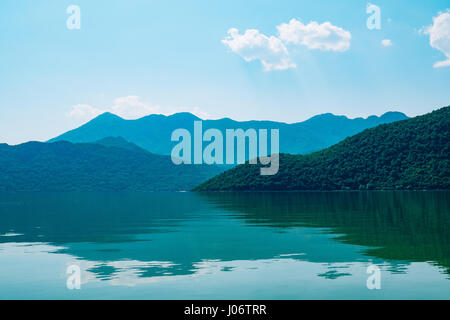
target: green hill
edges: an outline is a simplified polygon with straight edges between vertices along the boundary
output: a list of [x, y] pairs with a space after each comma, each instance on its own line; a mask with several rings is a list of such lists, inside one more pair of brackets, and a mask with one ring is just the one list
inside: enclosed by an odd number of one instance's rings
[[[307, 154], [324, 149], [366, 129], [374, 127], [378, 125], [407, 119], [407, 116], [399, 112], [389, 112], [379, 117], [372, 116], [365, 119], [361, 118], [351, 119], [344, 116], [338, 116], [331, 114], [318, 115], [306, 121], [292, 124], [269, 121], [251, 121], [239, 122], [227, 118], [216, 120], [203, 120], [203, 130], [214, 128], [220, 130], [225, 137], [225, 129], [280, 129], [280, 153]], [[193, 136], [193, 122], [202, 120], [190, 113], [180, 113], [169, 116], [159, 115], [151, 115], [135, 120], [126, 120], [110, 113], [105, 113], [80, 127], [65, 133], [49, 141], [67, 141], [75, 143], [86, 143], [98, 141], [106, 137], [122, 137], [128, 141], [152, 153], [164, 155], [170, 155], [172, 148], [177, 144], [171, 141], [171, 135], [174, 130], [181, 128], [188, 129]]]
[[0, 191], [165, 191], [177, 191], [188, 190], [221, 172], [219, 168], [215, 166], [174, 165], [169, 156], [156, 155], [148, 152], [120, 138], [109, 138], [93, 143], [83, 143], [75, 144], [68, 142], [45, 143], [31, 142], [15, 146], [0, 143]]
[[426, 115], [403, 121], [378, 126], [346, 139], [340, 143], [322, 151], [305, 156], [282, 154], [280, 158], [280, 170], [276, 176], [260, 176], [259, 165], [245, 164], [225, 172], [195, 188], [196, 191], [275, 191], [320, 190], [326, 191], [339, 190], [423, 190], [450, 189], [450, 107], [446, 107]]

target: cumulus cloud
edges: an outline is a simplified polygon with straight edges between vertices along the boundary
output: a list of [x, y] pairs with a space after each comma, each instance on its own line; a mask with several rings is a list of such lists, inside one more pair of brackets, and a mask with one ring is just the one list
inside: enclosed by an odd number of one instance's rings
[[388, 39], [385, 39], [381, 41], [382, 46], [387, 47], [389, 47], [393, 45], [392, 41]]
[[105, 112], [110, 112], [119, 116], [126, 119], [137, 119], [142, 117], [156, 112], [160, 108], [157, 106], [152, 106], [141, 101], [140, 101], [138, 96], [127, 96], [125, 97], [120, 97], [115, 99], [111, 107], [102, 109], [93, 107], [89, 105], [85, 104], [78, 104], [72, 107], [71, 111], [67, 115], [70, 117], [80, 120], [87, 121], [92, 119]]
[[168, 111], [161, 113], [164, 115], [169, 116], [178, 113], [188, 112], [202, 119], [206, 119], [211, 118], [211, 115], [207, 112], [203, 110], [199, 107], [197, 106], [193, 107], [189, 107], [181, 106], [180, 107], [170, 108], [166, 110]]
[[329, 21], [321, 24], [317, 22], [313, 21], [306, 25], [297, 19], [293, 19], [288, 23], [284, 23], [278, 26], [277, 27], [279, 34], [279, 38], [286, 43], [290, 43], [298, 45], [303, 45], [310, 49], [316, 49], [326, 51], [336, 51], [340, 52], [347, 51], [350, 47], [351, 37], [351, 33], [339, 27], [332, 25]]
[[247, 62], [259, 60], [266, 71], [277, 70], [284, 70], [298, 67], [291, 59], [289, 50], [287, 45], [302, 45], [312, 50], [316, 49], [326, 51], [331, 51], [340, 52], [347, 51], [350, 47], [351, 37], [351, 33], [328, 22], [320, 24], [314, 21], [306, 25], [297, 19], [293, 19], [288, 23], [284, 23], [276, 27], [279, 34], [278, 36], [268, 36], [259, 32], [257, 29], [248, 29], [241, 35], [238, 29], [232, 28], [228, 30], [228, 36], [221, 42], [235, 53], [239, 55]]
[[196, 106], [196, 107], [189, 109], [183, 109], [184, 112], [189, 112], [193, 114], [202, 119], [210, 118], [210, 114], [202, 110], [200, 107]]
[[210, 117], [210, 115], [197, 106], [191, 108], [187, 107], [169, 108], [164, 108], [164, 110], [158, 106], [153, 106], [141, 101], [138, 96], [128, 96], [124, 97], [121, 97], [114, 99], [112, 106], [107, 108], [96, 108], [90, 105], [84, 104], [78, 104], [73, 106], [67, 114], [67, 116], [80, 121], [88, 121], [106, 112], [109, 112], [129, 120], [141, 118], [150, 114], [159, 113], [165, 115], [171, 115], [175, 113], [185, 112], [189, 112], [203, 119]]
[[138, 96], [127, 96], [125, 97], [120, 97], [115, 99], [110, 111], [115, 114], [127, 119], [137, 119], [142, 117], [156, 112], [159, 108], [159, 106], [152, 106], [147, 104], [140, 101]]
[[447, 60], [436, 62], [434, 65], [435, 68], [444, 67], [450, 67], [450, 10], [448, 10], [443, 13], [439, 13], [438, 16], [433, 18], [433, 25], [425, 28], [424, 33], [430, 35], [430, 43], [431, 47], [441, 51], [447, 58]]
[[67, 115], [69, 117], [81, 120], [89, 120], [94, 118], [103, 113], [104, 111], [101, 110], [85, 104], [78, 104], [73, 106], [71, 110]]
[[238, 29], [233, 28], [228, 31], [228, 35], [222, 42], [234, 52], [241, 56], [244, 60], [248, 62], [256, 60], [260, 61], [266, 71], [277, 70], [284, 70], [297, 67], [290, 59], [288, 50], [280, 39], [274, 36], [267, 36], [261, 33], [256, 29], [248, 29], [242, 34], [240, 34]]

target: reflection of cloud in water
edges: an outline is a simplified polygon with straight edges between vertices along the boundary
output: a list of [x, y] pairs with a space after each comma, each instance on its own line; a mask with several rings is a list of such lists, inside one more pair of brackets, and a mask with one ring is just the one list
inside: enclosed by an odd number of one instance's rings
[[7, 243], [0, 243], [0, 248], [4, 253], [5, 256], [8, 255], [33, 254], [46, 253], [56, 253], [65, 248], [63, 247], [57, 246], [47, 243], [23, 242], [11, 242]]
[[0, 234], [0, 237], [16, 237], [25, 235], [20, 233], [8, 232], [10, 233]]
[[[269, 269], [274, 265], [278, 265], [279, 267], [288, 266], [295, 269], [298, 265], [297, 271], [301, 272], [303, 266], [309, 265], [308, 269], [314, 268], [322, 272], [329, 270], [326, 265], [313, 263], [287, 258], [276, 258], [274, 259], [269, 259], [246, 261], [233, 261], [205, 260], [195, 264], [191, 274], [181, 275], [173, 274], [169, 272], [164, 272], [161, 270], [169, 270], [177, 265], [167, 262], [120, 261], [103, 263], [99, 263], [88, 261], [81, 261], [79, 264], [83, 271], [84, 279], [83, 283], [103, 281], [108, 283], [113, 286], [121, 286], [132, 287], [138, 285], [161, 282], [162, 281], [178, 281], [183, 279], [209, 277], [214, 276], [220, 273], [239, 272], [258, 272], [263, 269]], [[154, 268], [162, 271], [152, 276], [143, 276], [143, 271]], [[308, 270], [304, 275], [307, 278], [313, 278], [315, 274]], [[109, 271], [112, 273], [99, 274], [101, 270]], [[346, 268], [354, 267], [359, 268], [359, 263]]]
[[[28, 250], [27, 254], [38, 250], [74, 259], [84, 272], [83, 281], [123, 286], [202, 277], [234, 275], [249, 271], [251, 276], [269, 268], [277, 269], [289, 265], [291, 273], [305, 272], [305, 278], [336, 279], [352, 280], [356, 272], [366, 278], [365, 265], [370, 262], [378, 265], [387, 260], [391, 266], [384, 269], [393, 274], [407, 274], [413, 262], [437, 261], [436, 266], [449, 266], [449, 250], [448, 215], [442, 215], [440, 209], [448, 206], [447, 194], [433, 193], [420, 194], [410, 193], [280, 194], [228, 194], [200, 195], [188, 194], [161, 194], [104, 195], [59, 195], [52, 197], [27, 198], [21, 195], [23, 205], [12, 210], [3, 210], [0, 234], [15, 234], [15, 237], [0, 237], [0, 243], [11, 244], [10, 251]], [[5, 250], [5, 246], [0, 244], [0, 250]], [[66, 277], [63, 269], [60, 277]], [[287, 275], [272, 275], [280, 278]], [[290, 274], [295, 277], [304, 275]]]
[[[282, 258], [278, 255], [273, 259], [233, 260], [205, 259], [195, 263], [191, 274], [172, 274], [165, 272], [146, 277], [142, 277], [143, 270], [154, 268], [167, 271], [178, 265], [169, 261], [148, 261], [130, 260], [108, 261], [83, 260], [72, 255], [62, 254], [55, 254], [61, 247], [38, 243], [7, 243], [0, 246], [7, 253], [0, 255], [0, 260], [4, 259], [11, 263], [9, 267], [0, 261], [0, 283], [17, 286], [20, 282], [26, 285], [28, 280], [40, 284], [36, 291], [24, 291], [25, 295], [34, 298], [40, 297], [42, 293], [47, 294], [53, 285], [60, 290], [48, 297], [55, 298], [83, 298], [103, 298], [196, 299], [226, 299], [231, 297], [241, 299], [257, 298], [266, 299], [287, 298], [291, 299], [332, 298], [354, 298], [369, 297], [375, 293], [367, 290], [366, 286], [368, 261], [360, 261], [340, 263], [320, 263], [288, 257], [294, 253]], [[449, 291], [438, 272], [438, 268], [425, 263], [411, 263], [406, 274], [395, 274], [388, 272], [389, 263], [378, 264], [382, 272], [384, 289], [377, 298], [404, 297], [411, 292], [407, 288], [416, 290], [415, 295], [425, 296], [434, 293], [438, 298]], [[64, 284], [67, 278], [67, 267], [75, 264], [81, 268], [81, 290], [74, 292], [66, 289]], [[417, 276], [428, 284], [417, 292]], [[0, 295], [9, 296], [8, 286], [3, 286], [5, 291], [0, 291]], [[1, 274], [15, 277], [12, 282], [5, 278], [1, 279]], [[19, 264], [25, 255], [27, 255], [27, 265]], [[12, 273], [6, 272], [12, 267], [16, 270]], [[342, 276], [345, 272], [352, 276]]]
[[[214, 278], [224, 273], [235, 273], [240, 274], [244, 273], [263, 274], [269, 270], [274, 269], [294, 270], [305, 281], [312, 281], [314, 277], [321, 278], [328, 280], [336, 280], [345, 277], [358, 276], [366, 280], [366, 270], [369, 265], [367, 262], [358, 262], [342, 264], [328, 264], [316, 263], [288, 258], [275, 258], [272, 259], [232, 261], [206, 260], [194, 264], [195, 268], [191, 274], [175, 274], [168, 272], [163, 272], [163, 270], [170, 270], [177, 265], [175, 263], [154, 261], [150, 262], [134, 261], [118, 261], [105, 263], [101, 262], [81, 261], [80, 266], [83, 271], [84, 279], [83, 283], [94, 282], [104, 282], [114, 286], [134, 287], [134, 286], [161, 282], [166, 281], [180, 281], [198, 278]], [[143, 271], [151, 268], [155, 268], [161, 271], [151, 276], [143, 276]], [[99, 275], [98, 267], [104, 270], [114, 270], [113, 274]], [[388, 271], [391, 266], [387, 263], [378, 265], [383, 272]]]

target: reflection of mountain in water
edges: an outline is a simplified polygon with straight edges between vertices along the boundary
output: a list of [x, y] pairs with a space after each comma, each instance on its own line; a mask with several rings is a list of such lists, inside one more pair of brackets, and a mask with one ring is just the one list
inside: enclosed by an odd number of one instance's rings
[[261, 224], [285, 228], [297, 226], [309, 226], [330, 228], [332, 233], [339, 234], [338, 240], [345, 243], [369, 247], [365, 253], [369, 256], [392, 260], [404, 260], [410, 262], [432, 262], [445, 268], [448, 274], [450, 270], [450, 204], [450, 192], [346, 192], [340, 193], [207, 193], [207, 199], [221, 207], [230, 211], [234, 216], [244, 220], [250, 224]]
[[448, 193], [348, 193], [230, 194], [155, 193], [121, 194], [32, 194], [0, 195], [0, 234], [17, 234], [13, 237], [0, 237], [0, 242], [45, 243], [66, 248], [58, 251], [95, 263], [89, 270], [99, 279], [110, 280], [122, 270], [133, 269], [142, 277], [194, 274], [204, 262], [285, 259], [304, 260], [328, 265], [328, 272], [319, 275], [331, 279], [348, 276], [345, 265], [353, 262], [382, 261], [379, 259], [392, 259], [391, 266], [393, 272], [401, 272], [405, 264], [414, 261], [430, 261], [449, 269], [449, 237], [446, 233], [450, 222]]

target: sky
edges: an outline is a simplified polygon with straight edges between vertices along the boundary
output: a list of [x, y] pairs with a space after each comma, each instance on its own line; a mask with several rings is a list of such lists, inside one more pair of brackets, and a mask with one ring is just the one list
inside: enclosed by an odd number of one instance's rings
[[151, 113], [169, 114], [186, 111], [207, 119], [227, 117], [237, 120], [272, 120], [292, 123], [305, 120], [317, 114], [332, 113], [353, 118], [380, 115], [388, 111], [401, 111], [410, 116], [420, 115], [450, 104], [450, 4], [448, 0], [395, 0], [359, 1], [355, 0], [277, 1], [255, 0], [200, 1], [98, 0], [1, 0], [0, 5], [0, 143], [16, 144], [31, 140], [44, 141], [77, 127], [103, 112], [112, 112], [126, 119], [135, 119]]

